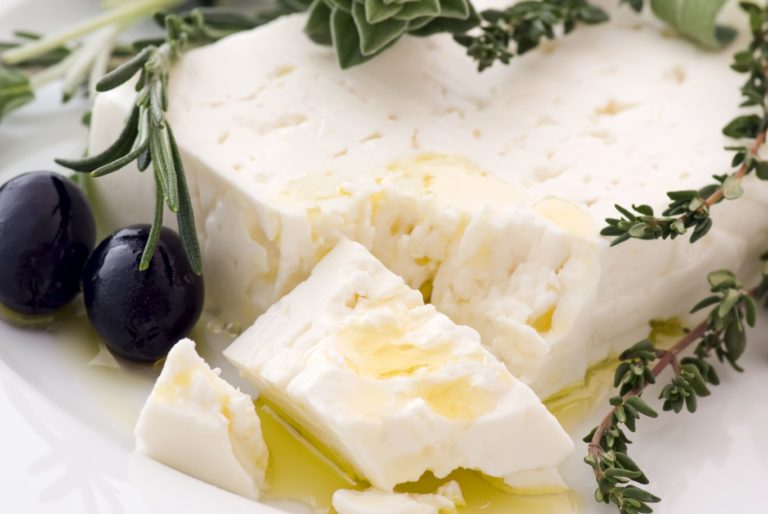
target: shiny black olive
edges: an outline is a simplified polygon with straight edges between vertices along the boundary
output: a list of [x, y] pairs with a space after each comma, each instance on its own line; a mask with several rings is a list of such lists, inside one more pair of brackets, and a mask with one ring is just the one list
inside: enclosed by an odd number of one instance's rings
[[0, 302], [11, 310], [28, 315], [46, 314], [59, 309], [74, 299], [80, 291], [80, 278], [83, 267], [95, 243], [95, 224], [92, 212], [84, 195], [78, 187], [66, 177], [50, 172], [32, 172], [15, 177], [0, 187]]
[[204, 280], [192, 271], [183, 248], [180, 237], [167, 227], [162, 229], [155, 253], [147, 270], [140, 271], [139, 266], [144, 247], [148, 239], [150, 227], [146, 225], [136, 225], [119, 230], [100, 243], [87, 261], [83, 274], [83, 294], [89, 319], [110, 350], [117, 355], [131, 360], [150, 362], [165, 356], [173, 345], [189, 333], [200, 316], [204, 300]]

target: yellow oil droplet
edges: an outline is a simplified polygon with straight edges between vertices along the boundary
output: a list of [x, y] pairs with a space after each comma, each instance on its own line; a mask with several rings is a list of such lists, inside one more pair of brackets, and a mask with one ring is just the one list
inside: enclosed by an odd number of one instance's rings
[[430, 304], [433, 291], [433, 279], [428, 279], [418, 288], [421, 293], [425, 304]]
[[552, 307], [546, 311], [538, 317], [532, 320], [527, 323], [539, 333], [542, 334], [550, 331], [552, 327], [554, 312], [555, 314], [555, 307]]
[[564, 389], [544, 400], [544, 404], [550, 412], [554, 415], [567, 431], [577, 428], [605, 397], [612, 386], [614, 372], [618, 362], [618, 357], [613, 356], [590, 367], [585, 375], [584, 381]]
[[415, 493], [434, 493], [438, 486], [450, 480], [458, 481], [467, 505], [458, 508], [458, 514], [578, 514], [582, 501], [576, 494], [571, 492], [552, 494], [531, 495], [521, 494], [511, 494], [493, 485], [491, 481], [478, 472], [462, 469], [454, 472], [444, 479], [439, 480], [430, 474], [425, 475], [422, 479], [417, 482], [398, 486], [397, 491]]
[[[584, 381], [564, 389], [544, 400], [545, 407], [554, 415], [567, 431], [574, 429], [582, 423], [606, 397], [608, 393], [613, 387], [614, 373], [620, 361], [618, 355], [614, 355], [590, 367], [586, 373]], [[685, 326], [679, 319], [675, 318], [661, 320], [651, 320], [648, 338], [661, 349], [669, 347], [685, 334]]]
[[2, 304], [0, 304], [0, 320], [4, 321], [12, 325], [22, 328], [44, 328], [49, 327], [61, 320], [61, 313], [56, 313], [34, 316], [22, 314], [9, 309]]
[[269, 488], [264, 497], [269, 500], [288, 500], [302, 502], [321, 512], [327, 512], [331, 507], [332, 494], [339, 489], [364, 489], [366, 484], [361, 484], [352, 479], [281, 417], [270, 407], [260, 400], [256, 402], [257, 412], [261, 420], [264, 437], [270, 452], [270, 461], [268, 471]]
[[552, 197], [544, 199], [535, 205], [536, 211], [573, 236], [588, 239], [593, 237], [597, 230], [589, 215], [576, 205], [564, 200]]
[[602, 106], [596, 107], [594, 111], [596, 115], [605, 116], [614, 116], [619, 114], [625, 111], [637, 106], [637, 104], [627, 103], [621, 102], [611, 99], [607, 103]]
[[419, 397], [423, 398], [432, 410], [450, 419], [471, 420], [491, 411], [495, 405], [495, 400], [491, 394], [485, 390], [472, 384], [467, 376], [449, 382], [426, 385], [419, 388]]
[[[267, 404], [258, 399], [256, 404], [266, 442], [270, 450], [270, 461], [268, 474], [269, 488], [265, 495], [266, 500], [291, 500], [306, 504], [318, 512], [334, 513], [331, 502], [334, 491], [341, 489], [363, 490], [369, 487], [367, 483], [354, 480], [320, 450], [306, 439]], [[440, 485], [451, 480], [458, 481], [467, 504], [458, 509], [458, 514], [574, 514], [579, 512], [580, 498], [572, 492], [540, 495], [512, 494], [493, 485], [492, 481], [476, 471], [457, 470], [445, 478], [439, 480], [429, 473], [417, 482], [397, 486], [396, 491], [427, 494], [435, 492]]]
[[381, 379], [412, 374], [420, 370], [434, 371], [451, 360], [450, 351], [452, 346], [449, 342], [435, 344], [428, 347], [417, 346], [405, 340], [407, 332], [407, 320], [393, 324], [384, 324], [372, 326], [349, 326], [340, 332], [336, 348], [344, 357], [349, 367], [360, 374]]
[[685, 335], [685, 326], [679, 318], [671, 318], [660, 320], [651, 320], [650, 325], [651, 329], [648, 337], [653, 343], [659, 347], [666, 348], [672, 345]]

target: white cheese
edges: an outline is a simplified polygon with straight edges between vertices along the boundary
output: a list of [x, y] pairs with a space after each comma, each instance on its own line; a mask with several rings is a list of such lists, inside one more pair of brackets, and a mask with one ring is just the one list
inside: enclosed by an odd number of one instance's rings
[[268, 451], [262, 436], [260, 421], [251, 398], [220, 378], [218, 369], [212, 370], [196, 352], [194, 343], [189, 340], [182, 340], [174, 346], [168, 355], [161, 373], [141, 413], [135, 430], [137, 450], [160, 462], [192, 476], [242, 496], [257, 499], [266, 485], [265, 476], [268, 463]]
[[382, 492], [374, 489], [370, 489], [365, 491], [341, 490], [336, 491], [333, 496], [333, 506], [338, 514], [449, 514], [457, 512], [456, 507], [464, 505], [464, 500], [458, 483], [451, 481], [439, 487], [435, 494], [415, 494]]
[[[479, 471], [517, 484], [518, 474], [557, 466], [572, 450], [571, 440], [531, 390], [516, 378], [483, 346], [475, 330], [455, 324], [429, 304], [425, 305], [419, 292], [411, 289], [359, 244], [343, 239], [314, 269], [310, 277], [272, 307], [223, 353], [263, 395], [312, 436], [320, 440], [340, 461], [380, 490], [390, 490], [397, 484], [418, 480], [427, 470], [442, 478], [460, 467]], [[557, 473], [541, 473], [536, 490], [562, 486]]]
[[[372, 62], [348, 71], [339, 71], [332, 51], [302, 37], [303, 15], [287, 16], [268, 25], [189, 53], [171, 74], [169, 118], [174, 125], [190, 181], [205, 262], [209, 306], [227, 320], [247, 324], [305, 278], [320, 258], [343, 236], [361, 242], [411, 286], [429, 294], [434, 305], [458, 322], [472, 326], [514, 373], [544, 397], [581, 379], [587, 366], [645, 336], [650, 319], [683, 315], [706, 290], [705, 273], [725, 266], [751, 277], [768, 232], [768, 189], [748, 178], [744, 198], [715, 207], [713, 231], [692, 251], [687, 241], [629, 242], [611, 250], [596, 234], [617, 203], [645, 202], [662, 211], [668, 190], [698, 188], [729, 168], [729, 157], [720, 128], [738, 112], [740, 76], [729, 71], [730, 52], [708, 53], [685, 41], [664, 36], [657, 22], [611, 7], [611, 24], [585, 28], [510, 63], [481, 73], [450, 37], [406, 38]], [[96, 202], [107, 210], [108, 226], [147, 221], [152, 212], [154, 182], [131, 168], [96, 181]], [[116, 137], [133, 96], [130, 86], [98, 97], [93, 114], [92, 151], [101, 150]]]

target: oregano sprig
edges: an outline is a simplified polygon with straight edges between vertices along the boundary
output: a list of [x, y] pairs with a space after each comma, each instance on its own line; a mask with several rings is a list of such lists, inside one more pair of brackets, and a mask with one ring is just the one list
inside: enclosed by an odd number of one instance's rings
[[743, 193], [742, 180], [753, 172], [761, 180], [768, 180], [768, 162], [759, 156], [759, 152], [765, 143], [768, 126], [768, 108], [766, 104], [768, 85], [766, 74], [768, 67], [768, 6], [759, 6], [750, 2], [743, 2], [740, 7], [749, 15], [752, 38], [748, 48], [735, 54], [732, 69], [748, 76], [741, 89], [743, 101], [741, 107], [749, 109], [749, 113], [736, 117], [723, 128], [723, 134], [737, 140], [752, 140], [748, 143], [727, 147], [733, 154], [730, 172], [713, 176], [715, 181], [697, 190], [672, 191], [667, 193], [670, 202], [661, 215], [657, 215], [651, 205], [641, 204], [628, 207], [615, 205], [621, 217], [607, 219], [601, 234], [614, 238], [610, 245], [616, 245], [633, 238], [645, 240], [660, 239], [674, 239], [690, 232], [690, 241], [694, 242], [705, 236], [712, 226], [711, 208], [722, 201], [739, 199]]
[[308, 8], [309, 12], [305, 29], [306, 34], [317, 44], [334, 46], [340, 67], [344, 69], [366, 62], [393, 45], [406, 34], [425, 36], [441, 32], [464, 32], [476, 26], [480, 20], [469, 0], [313, 0]]
[[121, 133], [112, 145], [99, 154], [77, 160], [57, 159], [57, 163], [74, 171], [90, 173], [97, 177], [116, 172], [135, 160], [140, 172], [152, 165], [156, 190], [156, 203], [151, 231], [140, 262], [140, 270], [147, 269], [155, 250], [163, 221], [164, 205], [177, 216], [180, 235], [192, 269], [198, 274], [202, 273], [202, 264], [193, 211], [184, 169], [172, 127], [165, 116], [168, 106], [168, 84], [171, 68], [180, 55], [191, 47], [212, 42], [237, 32], [255, 27], [285, 13], [286, 9], [282, 7], [273, 13], [262, 12], [257, 16], [249, 16], [233, 10], [220, 8], [196, 9], [184, 14], [157, 13], [156, 20], [165, 28], [165, 38], [161, 40], [143, 41], [139, 43], [140, 49], [135, 56], [107, 74], [97, 84], [96, 89], [101, 92], [116, 88], [137, 76], [135, 101]]
[[[685, 409], [692, 413], [696, 411], [699, 398], [710, 395], [709, 387], [719, 385], [719, 378], [711, 361], [713, 357], [722, 362], [726, 362], [738, 371], [742, 371], [737, 361], [742, 355], [746, 346], [746, 327], [754, 325], [756, 317], [756, 298], [762, 297], [768, 289], [768, 255], [763, 257], [763, 278], [760, 286], [748, 291], [743, 289], [733, 273], [724, 269], [709, 274], [710, 295], [694, 306], [692, 313], [709, 308], [707, 318], [666, 351], [658, 348], [649, 340], [640, 341], [622, 353], [614, 378], [614, 386], [618, 388], [618, 394], [609, 399], [611, 410], [583, 440], [589, 444], [585, 461], [593, 470], [597, 484], [595, 495], [597, 501], [615, 505], [621, 514], [635, 514], [651, 512], [650, 504], [660, 502], [659, 498], [643, 488], [649, 481], [638, 465], [627, 455], [631, 441], [625, 431], [635, 432], [637, 421], [643, 417], [656, 418], [659, 414], [642, 397], [643, 391], [670, 367], [674, 375], [661, 391], [662, 410], [678, 413]], [[696, 344], [693, 355], [680, 358], [681, 352]]]

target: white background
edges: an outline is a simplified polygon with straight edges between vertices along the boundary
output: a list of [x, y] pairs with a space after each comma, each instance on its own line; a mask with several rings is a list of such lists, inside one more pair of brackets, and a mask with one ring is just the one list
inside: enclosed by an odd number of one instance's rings
[[[274, 511], [214, 488], [132, 454], [131, 424], [147, 391], [147, 381], [126, 378], [110, 385], [100, 379], [97, 366], [83, 366], [83, 347], [44, 332], [12, 328], [0, 321], [0, 512], [12, 514], [82, 513], [166, 513], [182, 510], [186, 513], [218, 512], [259, 514]], [[752, 346], [744, 359], [745, 375], [722, 370], [723, 385], [716, 389], [713, 396], [701, 401], [698, 414], [664, 415], [661, 420], [643, 421], [632, 454], [652, 480], [651, 490], [665, 499], [655, 510], [660, 513], [720, 513], [763, 514], [768, 511], [764, 499], [768, 481], [768, 332], [768, 323], [764, 321], [751, 337]], [[0, 123], [0, 182], [19, 172], [53, 168], [53, 157], [80, 155], [85, 145], [86, 131], [78, 122], [87, 102], [78, 100], [64, 107], [59, 106], [56, 87], [44, 90], [39, 101]], [[12, 29], [50, 30], [81, 18], [96, 7], [96, 0], [0, 0], [0, 38], [5, 38]], [[614, 512], [611, 508], [597, 506], [589, 499], [593, 488], [590, 470], [580, 461], [584, 451], [579, 439], [594, 419], [574, 433], [579, 449], [563, 469], [565, 477], [585, 498], [581, 512], [594, 514]]]

